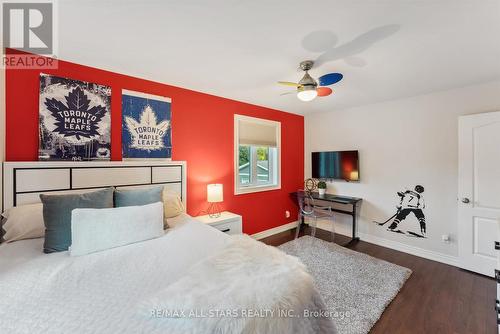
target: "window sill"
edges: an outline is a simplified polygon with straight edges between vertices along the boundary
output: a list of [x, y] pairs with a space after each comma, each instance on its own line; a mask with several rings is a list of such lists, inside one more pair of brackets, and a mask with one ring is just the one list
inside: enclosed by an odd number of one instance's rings
[[238, 195], [252, 193], [268, 191], [281, 189], [281, 185], [279, 184], [277, 185], [263, 185], [246, 187], [236, 188], [235, 191], [235, 195]]

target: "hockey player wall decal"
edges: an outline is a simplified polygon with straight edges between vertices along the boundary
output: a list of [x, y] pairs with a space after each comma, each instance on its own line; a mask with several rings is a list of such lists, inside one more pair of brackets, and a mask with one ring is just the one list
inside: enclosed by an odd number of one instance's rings
[[[425, 209], [425, 202], [423, 197], [424, 187], [420, 185], [416, 185], [413, 190], [407, 190], [399, 192], [397, 194], [400, 200], [399, 204], [397, 206], [397, 212], [385, 221], [380, 223], [375, 221], [380, 227], [390, 222], [391, 222], [387, 230], [393, 232], [415, 237], [426, 238], [426, 222], [423, 210]], [[420, 231], [420, 233], [412, 231], [402, 231], [399, 227], [402, 221], [403, 221], [411, 214], [418, 220]]]

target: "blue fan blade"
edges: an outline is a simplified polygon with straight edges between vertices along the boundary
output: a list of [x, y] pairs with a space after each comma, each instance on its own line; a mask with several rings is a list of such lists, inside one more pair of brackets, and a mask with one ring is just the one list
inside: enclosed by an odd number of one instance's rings
[[321, 86], [326, 86], [334, 84], [342, 80], [343, 76], [342, 74], [338, 73], [330, 73], [322, 76], [318, 79], [320, 87]]

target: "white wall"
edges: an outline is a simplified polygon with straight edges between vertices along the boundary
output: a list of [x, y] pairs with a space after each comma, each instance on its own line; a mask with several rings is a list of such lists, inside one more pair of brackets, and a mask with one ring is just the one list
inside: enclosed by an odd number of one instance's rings
[[[306, 115], [305, 120], [305, 175], [310, 178], [310, 152], [315, 151], [346, 150], [360, 150], [360, 184], [337, 181], [328, 184], [328, 192], [363, 197], [359, 227], [361, 237], [389, 247], [403, 249], [407, 248], [419, 255], [457, 256], [457, 184], [458, 116], [468, 114], [500, 110], [500, 81], [479, 85], [344, 110]], [[426, 202], [427, 239], [416, 238], [390, 232], [371, 221], [384, 220], [394, 214], [399, 200], [395, 192], [421, 184], [425, 187], [424, 197]], [[351, 218], [338, 215], [337, 231], [346, 233]], [[413, 217], [409, 217], [401, 229], [417, 229], [417, 222]], [[446, 244], [441, 241], [442, 234], [450, 234], [452, 241]]]

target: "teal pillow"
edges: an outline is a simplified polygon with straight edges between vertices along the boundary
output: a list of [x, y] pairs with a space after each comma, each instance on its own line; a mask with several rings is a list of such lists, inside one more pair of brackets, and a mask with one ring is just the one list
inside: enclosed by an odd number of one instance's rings
[[71, 218], [72, 210], [78, 208], [113, 208], [113, 187], [101, 190], [78, 194], [52, 195], [47, 195], [41, 194], [40, 198], [43, 205], [43, 215], [45, 227], [44, 253], [48, 253], [66, 251], [71, 244]]
[[153, 187], [136, 189], [126, 189], [120, 190], [116, 189], [114, 193], [114, 199], [115, 207], [140, 206], [154, 203], [158, 202], [162, 202], [162, 195], [163, 189], [162, 185], [157, 187]]

